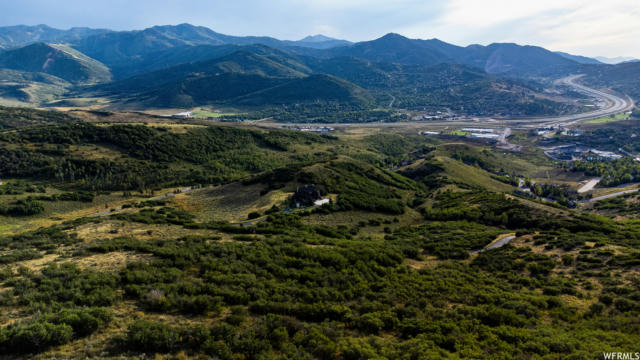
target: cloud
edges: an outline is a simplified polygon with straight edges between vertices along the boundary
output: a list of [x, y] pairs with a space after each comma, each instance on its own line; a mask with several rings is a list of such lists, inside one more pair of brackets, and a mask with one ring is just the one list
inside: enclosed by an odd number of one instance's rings
[[463, 0], [451, 0], [437, 21], [411, 24], [402, 29], [403, 32], [413, 36], [428, 32], [447, 41], [465, 45], [473, 43], [510, 42], [538, 45], [553, 49], [591, 56], [605, 55], [611, 56], [626, 55], [640, 57], [640, 44], [637, 40], [640, 35], [640, 0], [613, 0], [601, 1], [579, 0], [547, 0], [525, 1], [487, 0], [483, 1]]
[[0, 0], [0, 25], [31, 24], [45, 23], [53, 26], [65, 28], [76, 26], [105, 27], [119, 30], [137, 29], [160, 24], [174, 24], [186, 22], [209, 27], [216, 31], [236, 35], [266, 35], [286, 39], [298, 39], [310, 34], [323, 33], [327, 35], [357, 41], [374, 39], [391, 31], [418, 38], [437, 38], [460, 45], [475, 43], [508, 42], [538, 45], [553, 49], [591, 56], [640, 56], [640, 0], [388, 0], [164, 0], [66, 0], [62, 1], [42, 0], [22, 0], [18, 1]]

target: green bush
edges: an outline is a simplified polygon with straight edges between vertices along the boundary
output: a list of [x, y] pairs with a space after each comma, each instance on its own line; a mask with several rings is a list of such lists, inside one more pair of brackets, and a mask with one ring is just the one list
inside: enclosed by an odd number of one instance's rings
[[71, 326], [63, 323], [59, 324], [55, 324], [41, 321], [31, 323], [12, 325], [5, 328], [0, 328], [0, 349], [7, 353], [33, 353], [42, 351], [50, 347], [66, 344], [73, 338], [73, 330]]
[[125, 341], [126, 346], [131, 350], [140, 352], [161, 353], [165, 353], [170, 352], [177, 348], [181, 339], [180, 330], [166, 324], [147, 320], [138, 320], [130, 324], [127, 330]]

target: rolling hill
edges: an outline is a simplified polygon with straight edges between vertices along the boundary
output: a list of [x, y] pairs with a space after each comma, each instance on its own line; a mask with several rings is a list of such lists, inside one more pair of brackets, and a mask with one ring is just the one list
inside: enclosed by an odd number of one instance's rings
[[7, 69], [0, 69], [0, 100], [7, 104], [13, 104], [21, 106], [31, 104], [39, 104], [53, 100], [67, 92], [71, 86], [71, 84], [57, 77], [43, 73], [29, 72]]
[[131, 61], [136, 61], [158, 52], [176, 50], [185, 46], [210, 45], [251, 45], [260, 44], [276, 48], [285, 49], [292, 47], [304, 47], [326, 49], [336, 46], [349, 44], [349, 42], [321, 36], [308, 37], [299, 41], [282, 41], [271, 37], [261, 36], [234, 36], [222, 34], [205, 27], [186, 24], [175, 25], [156, 26], [142, 30], [132, 31], [109, 32], [87, 37], [74, 42], [74, 47], [86, 54], [110, 66], [116, 67], [125, 65]]
[[[354, 57], [317, 58], [299, 55], [259, 45], [240, 47], [230, 45], [216, 46], [202, 46], [184, 48], [188, 55], [196, 58], [236, 51], [214, 59], [183, 64], [95, 87], [99, 94], [106, 94], [119, 102], [125, 101], [130, 104], [138, 101], [146, 106], [161, 107], [188, 107], [219, 102], [226, 102], [238, 105], [269, 105], [266, 99], [271, 99], [276, 104], [323, 101], [337, 101], [348, 104], [372, 104], [370, 95], [387, 103], [392, 96], [397, 106], [410, 108], [426, 106], [436, 108], [448, 107], [457, 111], [481, 114], [514, 114], [523, 115], [564, 113], [575, 111], [571, 106], [545, 99], [541, 94], [541, 85], [491, 75], [480, 69], [464, 65], [441, 63], [434, 65], [404, 64], [376, 62]], [[265, 80], [259, 77], [279, 79], [302, 78], [314, 74], [328, 74], [333, 78], [312, 78], [308, 80], [313, 89], [308, 94], [303, 89], [291, 90], [302, 85], [296, 82]], [[327, 85], [329, 90], [321, 94], [318, 87]], [[345, 86], [345, 82], [336, 83], [336, 77], [353, 84]], [[179, 58], [167, 54], [169, 63]], [[334, 90], [338, 92], [336, 97], [327, 96]], [[256, 82], [253, 86], [248, 85], [249, 78]], [[361, 89], [366, 89], [367, 93], [363, 98]], [[231, 72], [235, 76], [219, 76]]]
[[[510, 44], [473, 45], [461, 47], [435, 39], [426, 40], [412, 39], [392, 33], [375, 40], [356, 43], [315, 35], [296, 41], [283, 41], [268, 37], [242, 37], [220, 34], [206, 27], [182, 24], [174, 26], [157, 26], [137, 31], [97, 31], [78, 29], [66, 34], [71, 45], [39, 43], [0, 52], [0, 69], [32, 73], [39, 72], [48, 74], [74, 85], [93, 85], [72, 87], [70, 95], [82, 97], [107, 96], [117, 103], [138, 103], [142, 106], [191, 106], [211, 103], [240, 101], [244, 104], [265, 104], [265, 99], [273, 99], [278, 103], [301, 102], [339, 98], [346, 103], [370, 104], [370, 94], [375, 98], [378, 106], [390, 107], [454, 109], [461, 113], [481, 115], [497, 114], [538, 115], [562, 114], [577, 110], [557, 97], [552, 99], [543, 94], [541, 83], [531, 82], [532, 78], [554, 78], [578, 71], [590, 59], [562, 53], [555, 53], [539, 47]], [[46, 86], [45, 94], [34, 96], [34, 89], [42, 89], [41, 83], [23, 76], [19, 83], [9, 81], [17, 75], [6, 71], [0, 75], [3, 82], [1, 96], [27, 102], [51, 101], [65, 91]], [[289, 86], [299, 86], [294, 80], [325, 74], [345, 81], [319, 77], [306, 80], [316, 88], [321, 83], [338, 90], [341, 95], [333, 98], [314, 89], [307, 94], [303, 90], [297, 100], [292, 100]], [[22, 40], [33, 39], [41, 35], [26, 34], [31, 30], [25, 30]], [[42, 37], [53, 30], [41, 29]], [[265, 96], [252, 97], [264, 91]]]
[[495, 43], [487, 46], [475, 45], [471, 45], [465, 48], [465, 54], [461, 61], [455, 61], [457, 62], [481, 68], [491, 74], [502, 74], [514, 76], [522, 76], [526, 77], [535, 76], [544, 76], [570, 73], [577, 68], [578, 64], [576, 61], [567, 58], [540, 47], [534, 46], [523, 46], [511, 43]]
[[[594, 215], [591, 208], [567, 209], [560, 205], [517, 196], [515, 187], [500, 180], [479, 164], [494, 164], [506, 170], [523, 167], [525, 177], [542, 169], [565, 171], [547, 159], [533, 160], [527, 153], [510, 153], [477, 144], [456, 144], [384, 129], [371, 134], [321, 136], [295, 131], [224, 126], [93, 124], [79, 123], [11, 130], [0, 134], [0, 170], [4, 183], [0, 189], [0, 242], [3, 290], [0, 323], [0, 352], [11, 358], [179, 357], [234, 359], [394, 359], [471, 358], [526, 359], [592, 358], [613, 343], [622, 349], [634, 348], [639, 334], [640, 300], [637, 287], [640, 235], [636, 207], [626, 220]], [[296, 201], [330, 199], [326, 205], [296, 208]], [[405, 161], [411, 163], [393, 172], [390, 165]], [[638, 202], [637, 196], [622, 200]]]
[[557, 51], [555, 53], [568, 59], [572, 60], [581, 64], [602, 64], [604, 63], [595, 58], [585, 57], [586, 56], [573, 55], [565, 52], [561, 52]]
[[159, 51], [144, 55], [123, 64], [111, 67], [114, 76], [114, 80], [122, 80], [133, 76], [164, 69], [183, 64], [209, 60], [229, 55], [243, 48], [238, 45], [198, 45], [194, 46], [186, 45], [178, 48]]
[[289, 80], [285, 79], [261, 76], [254, 74], [225, 73], [221, 74], [196, 76], [185, 78], [138, 95], [132, 101], [137, 104], [141, 103], [150, 107], [163, 107], [188, 108], [205, 104], [224, 102], [248, 94], [283, 84]]
[[[357, 43], [352, 45], [327, 50], [321, 55], [325, 57], [346, 56], [356, 57], [376, 62], [384, 62], [411, 65], [433, 65], [441, 63], [451, 63], [474, 66], [484, 70], [491, 74], [502, 74], [514, 76], [529, 76], [555, 74], [573, 70], [578, 66], [577, 62], [542, 48], [533, 46], [524, 46], [508, 43], [495, 43], [487, 46], [475, 45], [460, 47], [436, 39], [426, 40], [410, 39], [394, 33], [390, 33], [376, 40]], [[307, 51], [299, 50], [300, 53], [312, 54]]]
[[112, 94], [123, 93], [138, 93], [150, 91], [158, 88], [165, 84], [174, 84], [184, 79], [202, 76], [211, 76], [229, 72], [243, 74], [259, 75], [265, 77], [291, 78], [303, 76], [311, 72], [306, 66], [296, 63], [291, 59], [284, 57], [282, 53], [274, 49], [270, 51], [263, 51], [270, 48], [260, 46], [252, 49], [243, 49], [221, 57], [210, 60], [184, 64], [140, 75], [127, 79], [96, 87], [100, 91], [105, 91]]
[[361, 59], [346, 57], [327, 59], [315, 59], [308, 64], [316, 72], [330, 74], [347, 80], [370, 91], [374, 94], [391, 94], [395, 99], [394, 104], [399, 107], [413, 108], [418, 107], [446, 107], [462, 113], [467, 112], [481, 114], [550, 114], [577, 111], [574, 107], [558, 102], [544, 99], [543, 86], [535, 82], [501, 77], [489, 74], [479, 68], [463, 65], [444, 63], [429, 66], [425, 65], [406, 65], [382, 63], [375, 63]]
[[[78, 28], [65, 31], [42, 27], [10, 27], [0, 28], [0, 45], [5, 47], [43, 39], [47, 41], [70, 43], [74, 48], [114, 69], [119, 69], [124, 73], [120, 78], [144, 72], [144, 65], [153, 65], [152, 70], [160, 69], [162, 65], [171, 66], [179, 64], [176, 54], [187, 51], [184, 62], [207, 60], [203, 57], [212, 49], [187, 50], [187, 47], [231, 45], [242, 46], [260, 44], [309, 56], [328, 58], [344, 56], [355, 57], [377, 62], [417, 65], [433, 65], [444, 62], [468, 65], [481, 68], [489, 73], [513, 76], [543, 76], [571, 72], [578, 63], [593, 63], [593, 59], [561, 53], [555, 53], [539, 47], [511, 44], [471, 45], [464, 48], [435, 39], [426, 40], [412, 39], [392, 33], [375, 40], [355, 43], [334, 39], [320, 35], [310, 36], [297, 41], [285, 41], [263, 36], [234, 36], [222, 34], [205, 27], [186, 24], [174, 25], [156, 26], [142, 30], [128, 31], [113, 31]], [[4, 42], [1, 37], [3, 33], [19, 35], [7, 35]], [[171, 61], [163, 63], [160, 57]], [[155, 57], [159, 58], [159, 62], [153, 63]], [[139, 63], [137, 70], [131, 68]]]
[[111, 77], [109, 69], [99, 62], [77, 51], [66, 46], [43, 43], [36, 43], [24, 47], [5, 51], [0, 54], [0, 68], [10, 69], [29, 72], [39, 72], [49, 74], [73, 83], [93, 83], [109, 81]]
[[31, 109], [27, 108], [9, 107], [0, 106], [0, 129], [11, 129], [47, 125], [61, 124], [75, 122], [79, 121], [79, 119], [72, 117], [68, 113]]
[[328, 75], [319, 74], [291, 81], [281, 85], [244, 96], [234, 101], [235, 103], [247, 105], [274, 105], [299, 103], [332, 102], [363, 106], [373, 104], [373, 98], [367, 91], [347, 81]]
[[595, 66], [591, 65], [585, 66], [581, 69], [587, 74], [586, 82], [594, 86], [609, 87], [622, 93], [629, 94], [636, 102], [640, 101], [640, 69], [640, 62], [627, 62], [614, 65], [607, 65]]
[[106, 29], [94, 29], [83, 27], [76, 27], [66, 30], [56, 29], [43, 24], [32, 26], [21, 25], [0, 27], [0, 48], [13, 48], [28, 45], [32, 43], [41, 42], [66, 43], [72, 43], [89, 36], [103, 34], [111, 31]]
[[[288, 53], [261, 45], [245, 46], [230, 54], [210, 60], [184, 64], [95, 87], [95, 91], [109, 95], [121, 102], [156, 107], [189, 107], [213, 103], [229, 103], [254, 106], [296, 103], [321, 102], [335, 102], [347, 104], [363, 105], [372, 103], [373, 99], [368, 92], [347, 81], [326, 75], [310, 75], [314, 72], [304, 63], [304, 59]], [[223, 46], [222, 49], [212, 48], [200, 48], [198, 50], [226, 52], [234, 47]]]
[[436, 43], [438, 40], [419, 40], [409, 39], [400, 35], [391, 33], [372, 41], [360, 42], [350, 46], [331, 49], [327, 51], [327, 55], [332, 57], [337, 56], [347, 56], [366, 59], [375, 62], [380, 62], [408, 64], [432, 65], [443, 62], [450, 62], [454, 60], [439, 49]]
[[640, 61], [639, 59], [631, 57], [609, 57], [599, 56], [594, 59], [596, 59], [602, 63], [613, 65], [622, 63], [627, 62], [635, 62]]
[[221, 40], [217, 39], [214, 32], [205, 28], [185, 25], [175, 27], [159, 26], [137, 31], [113, 32], [87, 37], [77, 42], [74, 47], [80, 51], [110, 66], [117, 66], [154, 52], [187, 45], [214, 44], [223, 44]]
[[348, 41], [331, 38], [320, 34], [316, 35], [308, 36], [300, 40], [296, 41], [285, 41], [288, 45], [320, 49], [327, 49], [340, 46], [345, 46], [353, 44]]

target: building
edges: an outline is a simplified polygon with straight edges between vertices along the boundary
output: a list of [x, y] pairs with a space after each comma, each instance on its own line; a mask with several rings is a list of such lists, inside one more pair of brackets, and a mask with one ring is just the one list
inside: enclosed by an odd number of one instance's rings
[[314, 184], [307, 184], [302, 186], [298, 187], [296, 191], [292, 197], [292, 201], [296, 207], [303, 207], [310, 206], [314, 205], [317, 200], [322, 200], [321, 194]]
[[472, 138], [476, 138], [489, 139], [496, 140], [501, 137], [500, 136], [499, 134], [483, 133], [471, 133], [470, 136]]
[[322, 126], [323, 127], [313, 126], [296, 126], [294, 127], [289, 127], [287, 128], [304, 132], [309, 132], [325, 134], [336, 130], [332, 127]]
[[570, 136], [582, 136], [584, 133], [584, 131], [577, 129], [569, 129], [565, 130], [565, 135]]
[[173, 114], [170, 116], [173, 118], [179, 118], [184, 119], [189, 118], [193, 118], [194, 116], [193, 112], [192, 112], [186, 111], [188, 112], [184, 112]]
[[330, 199], [327, 198], [325, 199], [316, 200], [314, 203], [315, 206], [321, 206], [330, 203]]
[[622, 158], [622, 155], [607, 151], [601, 151], [593, 149], [589, 150], [585, 155], [584, 158], [589, 161], [606, 160], [613, 160]]
[[494, 130], [492, 129], [478, 128], [464, 128], [460, 130], [464, 132], [475, 133], [480, 133], [489, 134], [494, 133]]
[[420, 132], [420, 135], [425, 136], [431, 136], [440, 135], [440, 132], [430, 131], [424, 131]]

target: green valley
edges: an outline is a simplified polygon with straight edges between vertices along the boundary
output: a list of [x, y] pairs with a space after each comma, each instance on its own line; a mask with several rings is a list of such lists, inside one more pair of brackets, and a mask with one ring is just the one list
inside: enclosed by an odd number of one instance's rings
[[[268, 36], [233, 36], [188, 23], [124, 30], [73, 27], [65, 31], [44, 25], [0, 25], [0, 359], [430, 360], [435, 359], [636, 359], [640, 334], [640, 120], [637, 62], [572, 54], [604, 40], [612, 50], [624, 42], [593, 16], [578, 24], [570, 18], [603, 10], [588, 3], [575, 11], [557, 4], [514, 5], [404, 2], [399, 4], [321, 2], [289, 3], [147, 2], [60, 4], [13, 2], [0, 10], [12, 23], [29, 14], [63, 24], [82, 15], [82, 24], [108, 22], [119, 28], [150, 23], [160, 18], [195, 18], [244, 33], [260, 26], [273, 34], [295, 34], [312, 29], [335, 34], [348, 33], [339, 24], [348, 20], [352, 36], [362, 38], [380, 32], [374, 40], [352, 42], [319, 34], [286, 41]], [[435, 32], [471, 45], [459, 46], [436, 39], [413, 39], [388, 31], [401, 28], [410, 33], [422, 33], [425, 20]], [[508, 39], [524, 36], [536, 43], [566, 47], [571, 53], [512, 43], [471, 43], [490, 35]], [[635, 13], [629, 5], [606, 19], [627, 27]], [[538, 22], [527, 13], [544, 9]], [[351, 21], [355, 10], [367, 21]], [[118, 22], [108, 17], [118, 8]], [[556, 29], [566, 40], [550, 36]]]

